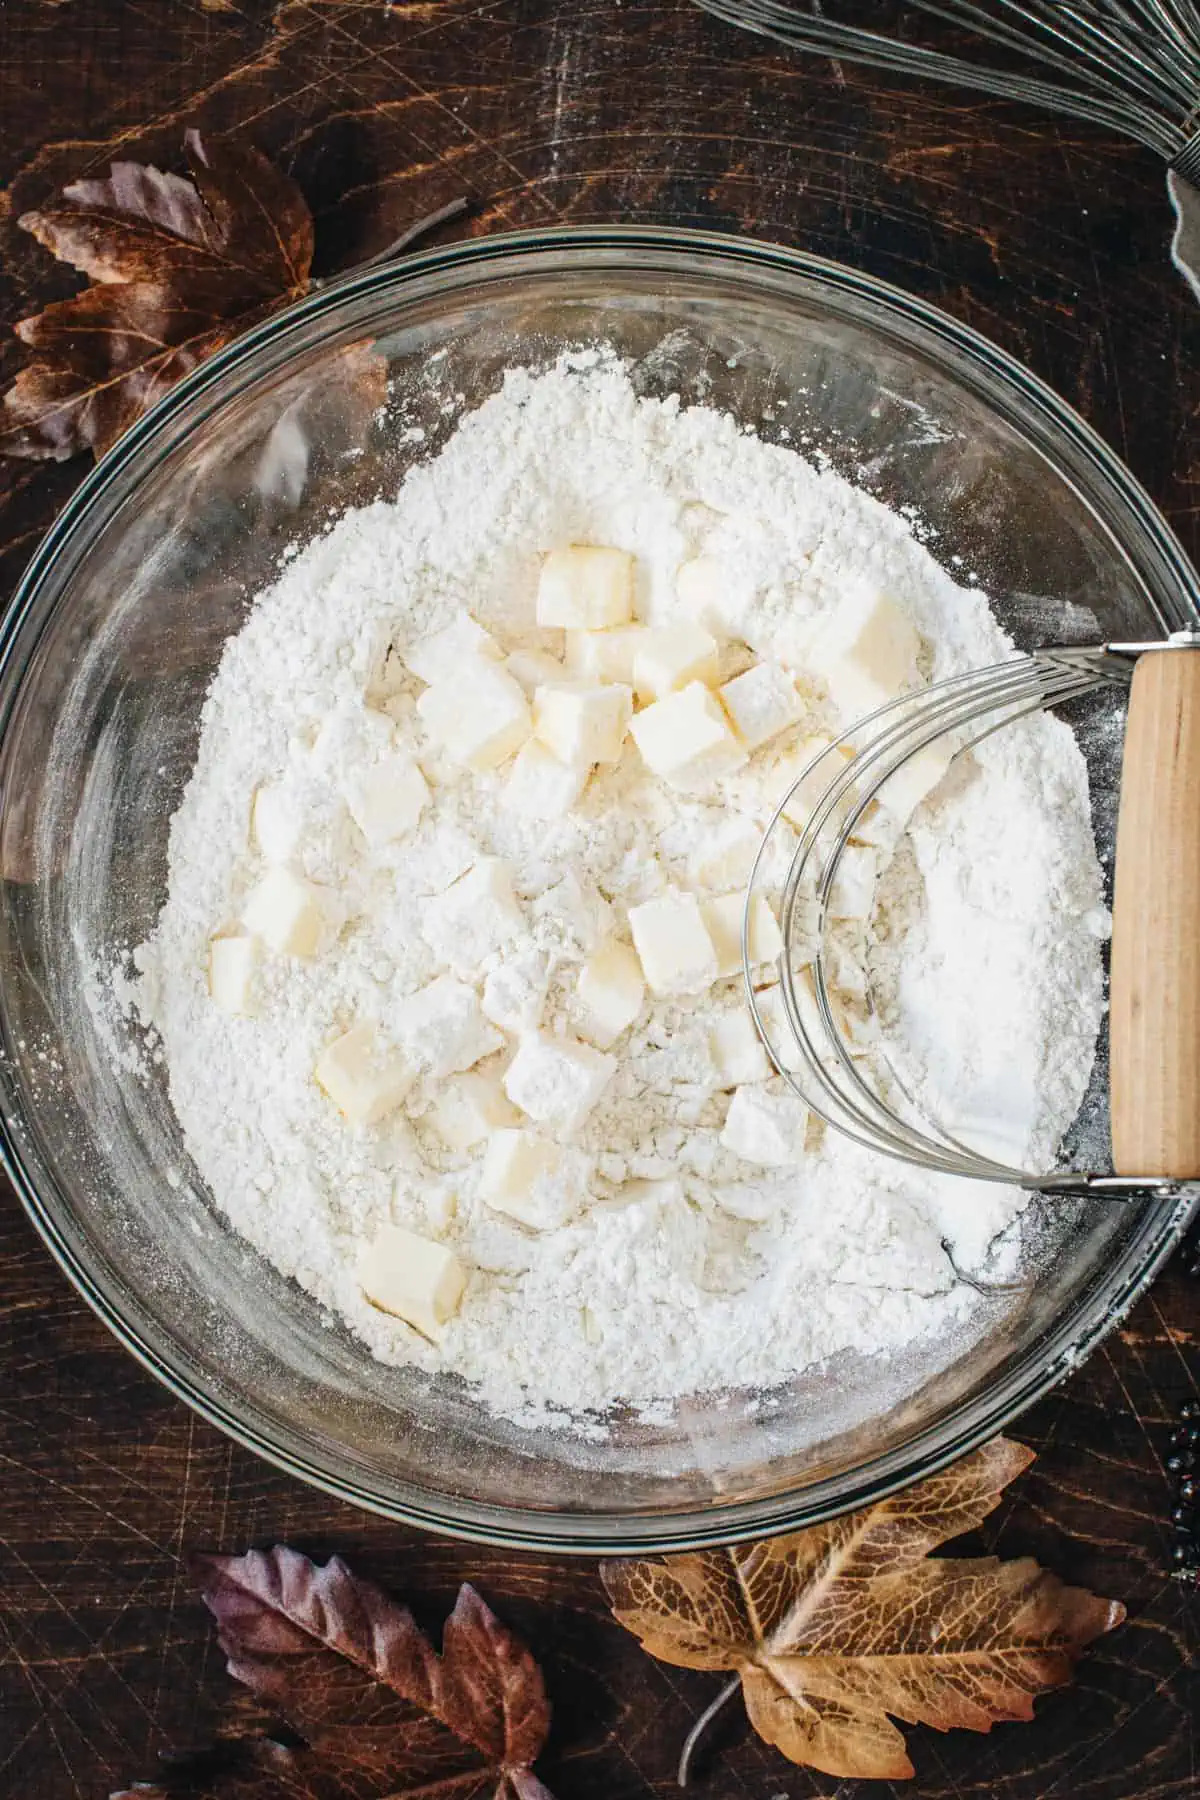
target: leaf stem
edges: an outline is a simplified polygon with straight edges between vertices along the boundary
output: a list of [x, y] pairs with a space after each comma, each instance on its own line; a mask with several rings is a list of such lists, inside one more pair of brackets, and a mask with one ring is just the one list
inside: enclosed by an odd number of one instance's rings
[[735, 1675], [719, 1693], [697, 1720], [688, 1735], [683, 1746], [678, 1767], [677, 1779], [680, 1789], [688, 1787], [692, 1761], [702, 1738], [711, 1724], [741, 1686], [741, 1675]]
[[353, 266], [353, 272], [357, 273], [387, 262], [406, 251], [419, 239], [440, 226], [463, 215], [472, 204], [468, 196], [460, 196], [411, 225], [401, 236], [381, 250]]

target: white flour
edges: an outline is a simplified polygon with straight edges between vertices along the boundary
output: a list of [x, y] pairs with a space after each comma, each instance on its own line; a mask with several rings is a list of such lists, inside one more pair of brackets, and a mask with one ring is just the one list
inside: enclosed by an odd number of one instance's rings
[[[491, 1001], [503, 985], [513, 1025], [571, 1028], [579, 963], [628, 907], [673, 887], [717, 892], [739, 884], [781, 789], [769, 747], [700, 803], [669, 793], [632, 753], [593, 780], [576, 811], [547, 826], [499, 805], [503, 774], [462, 775], [417, 737], [416, 681], [390, 705], [429, 777], [434, 796], [411, 840], [367, 856], [337, 792], [347, 762], [375, 755], [362, 704], [387, 641], [410, 643], [467, 610], [507, 648], [556, 645], [532, 625], [540, 553], [570, 541], [616, 544], [637, 556], [639, 616], [657, 624], [674, 613], [677, 566], [700, 551], [720, 558], [731, 578], [722, 623], [727, 636], [803, 669], [804, 631], [857, 580], [887, 589], [923, 632], [935, 677], [993, 659], [1010, 648], [980, 593], [955, 586], [894, 513], [788, 450], [765, 445], [721, 413], [639, 399], [613, 362], [585, 355], [540, 376], [515, 371], [437, 458], [409, 475], [395, 501], [351, 513], [288, 564], [226, 651], [206, 705], [196, 770], [171, 829], [169, 896], [153, 939], [138, 952], [141, 1015], [162, 1034], [174, 1104], [195, 1163], [231, 1224], [354, 1329], [380, 1359], [458, 1372], [499, 1412], [531, 1419], [740, 1385], [766, 1387], [843, 1349], [886, 1353], [964, 1318], [974, 1301], [941, 1247], [946, 1238], [960, 1266], [1011, 1267], [1020, 1194], [931, 1178], [825, 1134], [799, 1170], [754, 1169], [718, 1142], [729, 1096], [716, 1090], [705, 1028], [714, 1012], [742, 1006], [739, 980], [720, 982], [701, 1003], [653, 1002], [618, 1049], [619, 1068], [577, 1141], [581, 1170], [592, 1160], [590, 1208], [561, 1230], [531, 1234], [492, 1211], [476, 1195], [478, 1151], [450, 1154], [429, 1122], [438, 1082], [418, 1082], [400, 1114], [376, 1128], [352, 1131], [312, 1081], [321, 1046], [356, 1018], [403, 1042], [405, 1000], [440, 972], [420, 929], [426, 903], [484, 854], [507, 859], [529, 928], [518, 953], [491, 959]], [[872, 964], [881, 1008], [908, 1067], [941, 1116], [986, 1126], [1014, 1156], [1047, 1162], [1083, 1095], [1102, 1007], [1100, 875], [1089, 830], [1085, 765], [1066, 727], [1041, 717], [988, 741], [948, 778], [884, 877]], [[255, 788], [282, 780], [305, 827], [297, 866], [339, 892], [347, 924], [327, 955], [266, 964], [257, 1018], [232, 1018], [214, 1008], [205, 985], [209, 937], [235, 917], [259, 872], [246, 829]], [[470, 1272], [464, 1303], [437, 1348], [364, 1300], [354, 1271], [358, 1244], [388, 1218], [451, 1243]], [[629, 1181], [669, 1183], [631, 1204]], [[815, 692], [806, 731], [828, 722]]]

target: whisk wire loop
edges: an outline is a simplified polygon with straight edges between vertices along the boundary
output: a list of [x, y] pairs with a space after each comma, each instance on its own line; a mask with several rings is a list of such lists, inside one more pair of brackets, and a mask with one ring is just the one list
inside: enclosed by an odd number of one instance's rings
[[[773, 1068], [814, 1114], [860, 1145], [936, 1171], [1046, 1190], [1064, 1187], [1064, 1175], [1024, 1170], [969, 1145], [953, 1131], [929, 1116], [886, 1056], [872, 1007], [869, 1052], [846, 1037], [830, 983], [831, 907], [843, 856], [861, 835], [889, 829], [888, 782], [916, 758], [938, 747], [948, 763], [1021, 717], [1084, 695], [1102, 685], [1128, 683], [1130, 662], [1105, 650], [1068, 648], [1040, 653], [941, 680], [879, 708], [812, 758], [776, 809], [750, 875], [750, 896], [764, 880], [776, 832], [785, 829], [795, 796], [821, 788], [800, 829], [780, 898], [781, 953], [777, 988], [755, 989], [745, 923], [743, 937], [748, 1002]], [[769, 1004], [784, 1014], [772, 1024], [767, 1015]], [[1067, 1189], [1086, 1178], [1065, 1177]], [[897, 835], [904, 821], [891, 821]]]
[[800, 49], [875, 65], [899, 73], [973, 87], [1005, 99], [1037, 105], [1113, 129], [1152, 148], [1186, 175], [1195, 174], [1200, 155], [1196, 143], [1200, 89], [1200, 17], [1190, 0], [908, 0], [908, 8], [959, 28], [965, 27], [1007, 53], [1028, 59], [1029, 72], [948, 52], [831, 17], [838, 0], [698, 0], [709, 13]]

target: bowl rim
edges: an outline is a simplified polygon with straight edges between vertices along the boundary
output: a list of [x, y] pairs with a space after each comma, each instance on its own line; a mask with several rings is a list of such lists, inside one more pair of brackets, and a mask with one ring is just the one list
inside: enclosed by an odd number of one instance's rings
[[[949, 1464], [995, 1435], [1082, 1361], [1148, 1287], [1200, 1206], [1200, 1185], [1145, 1203], [1140, 1229], [1109, 1276], [1076, 1301], [1047, 1335], [1039, 1362], [1029, 1354], [984, 1394], [958, 1404], [894, 1448], [848, 1472], [762, 1498], [691, 1507], [676, 1514], [644, 1509], [612, 1514], [556, 1511], [481, 1502], [396, 1481], [389, 1492], [372, 1491], [336, 1451], [313, 1455], [300, 1435], [243, 1398], [229, 1405], [215, 1382], [173, 1339], [154, 1345], [161, 1332], [136, 1301], [112, 1292], [100, 1257], [83, 1233], [65, 1229], [53, 1197], [41, 1194], [7, 1117], [0, 1117], [0, 1161], [34, 1226], [73, 1286], [123, 1346], [163, 1385], [219, 1430], [284, 1472], [355, 1506], [452, 1537], [510, 1548], [593, 1555], [664, 1552], [734, 1543], [800, 1528], [876, 1502]], [[919, 349], [941, 344], [1035, 415], [1021, 424], [1027, 437], [1041, 428], [1056, 434], [1055, 468], [1070, 483], [1074, 471], [1062, 465], [1062, 449], [1135, 519], [1143, 534], [1140, 556], [1155, 563], [1160, 591], [1146, 594], [1166, 629], [1200, 619], [1200, 586], [1182, 547], [1143, 487], [1084, 419], [1025, 366], [971, 327], [889, 283], [809, 252], [756, 240], [665, 225], [558, 226], [499, 234], [405, 256], [403, 261], [331, 281], [232, 342], [183, 379], [120, 439], [80, 484], [39, 545], [0, 618], [0, 680], [10, 691], [0, 718], [2, 731], [25, 669], [11, 670], [17, 639], [51, 572], [80, 548], [90, 515], [110, 499], [117, 482], [201, 395], [223, 405], [226, 378], [239, 372], [252, 380], [282, 357], [288, 340], [347, 303], [394, 296], [398, 303], [428, 278], [449, 278], [457, 291], [479, 276], [520, 275], [555, 253], [579, 269], [600, 270], [606, 257], [629, 270], [663, 268], [797, 277], [843, 301], [842, 317], [856, 300], [879, 314], [876, 323], [916, 332]]]

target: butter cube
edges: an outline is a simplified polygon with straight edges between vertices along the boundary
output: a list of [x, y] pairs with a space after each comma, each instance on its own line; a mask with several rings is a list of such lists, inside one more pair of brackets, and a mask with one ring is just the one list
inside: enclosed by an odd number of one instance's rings
[[766, 1080], [771, 1073], [770, 1064], [752, 1016], [747, 1009], [722, 1015], [710, 1026], [708, 1036], [710, 1054], [721, 1088], [730, 1088]]
[[[771, 1052], [779, 1066], [791, 1073], [798, 1073], [804, 1066], [787, 1011], [782, 985], [777, 984], [755, 993], [755, 1000], [764, 1033]], [[816, 1053], [820, 1054], [825, 1042], [825, 1035], [816, 1011], [816, 1003], [808, 968], [803, 968], [796, 977], [797, 1001], [801, 1018], [809, 1032]]]
[[[876, 1019], [864, 1003], [851, 994], [834, 990], [829, 995], [834, 1030], [852, 1056], [865, 1056], [879, 1040]], [[781, 985], [777, 985], [755, 995], [768, 1043], [782, 1067], [792, 1073], [801, 1071], [804, 1065], [787, 1014]], [[819, 1061], [829, 1064], [837, 1058], [818, 1004], [813, 971], [806, 967], [798, 970], [795, 980], [797, 1011], [813, 1053]]]
[[723, 625], [723, 604], [729, 594], [729, 575], [718, 557], [702, 554], [681, 563], [676, 576], [676, 594], [682, 606], [695, 621], [719, 636]]
[[371, 1241], [360, 1248], [357, 1277], [365, 1297], [374, 1306], [397, 1317], [434, 1342], [459, 1309], [466, 1286], [466, 1271], [450, 1249], [398, 1225], [382, 1225]]
[[585, 1161], [530, 1130], [519, 1128], [496, 1131], [489, 1141], [481, 1169], [479, 1191], [487, 1205], [533, 1230], [555, 1229], [568, 1222], [586, 1196]]
[[719, 650], [716, 638], [700, 625], [684, 620], [666, 626], [644, 630], [635, 648], [633, 659], [633, 681], [639, 700], [644, 702], [658, 700], [697, 681], [712, 684], [718, 680]]
[[242, 920], [248, 931], [257, 936], [274, 952], [298, 957], [309, 957], [315, 954], [320, 944], [325, 924], [325, 917], [318, 889], [285, 868], [276, 867], [269, 870], [250, 892], [243, 909]]
[[212, 939], [209, 948], [209, 992], [218, 1009], [230, 1015], [252, 1016], [254, 1012], [253, 979], [258, 957], [258, 943], [252, 936], [234, 933]]
[[744, 1160], [770, 1167], [791, 1167], [803, 1162], [809, 1112], [803, 1102], [789, 1088], [778, 1091], [760, 1085], [747, 1085], [736, 1088], [719, 1141]]
[[464, 1152], [489, 1137], [493, 1132], [517, 1125], [518, 1115], [506, 1098], [498, 1081], [478, 1072], [457, 1075], [440, 1086], [433, 1106], [433, 1124], [440, 1138], [452, 1151]]
[[719, 697], [740, 739], [752, 751], [793, 726], [802, 714], [803, 706], [792, 677], [777, 663], [759, 663], [725, 683], [719, 690]]
[[744, 763], [748, 753], [736, 738], [721, 704], [700, 681], [657, 701], [634, 716], [629, 729], [642, 756], [651, 770], [680, 791], [697, 792]]
[[451, 624], [423, 638], [401, 652], [404, 664], [419, 679], [429, 685], [454, 680], [465, 664], [475, 660], [499, 661], [501, 653], [492, 636], [468, 614], [462, 611]]
[[417, 701], [417, 711], [430, 734], [452, 760], [477, 772], [497, 767], [517, 751], [532, 731], [529, 706], [518, 682], [501, 666], [479, 658], [465, 660], [453, 676], [429, 686]]
[[696, 885], [720, 889], [743, 887], [747, 884], [763, 837], [761, 828], [748, 819], [736, 814], [714, 813], [710, 821], [706, 821], [701, 838], [688, 860], [689, 876]]
[[536, 620], [540, 626], [584, 630], [595, 630], [624, 624], [632, 618], [634, 558], [628, 553], [612, 547], [574, 545], [548, 552], [542, 564], [536, 602]]
[[586, 788], [590, 772], [589, 765], [564, 763], [538, 739], [532, 737], [518, 752], [505, 785], [502, 800], [507, 809], [531, 819], [546, 820], [566, 816], [577, 803]]
[[535, 1029], [540, 1024], [548, 993], [549, 975], [546, 958], [540, 951], [531, 950], [503, 959], [489, 971], [484, 982], [481, 1005], [484, 1016], [501, 1029], [517, 1034]]
[[505, 659], [504, 669], [518, 682], [526, 696], [530, 699], [538, 686], [562, 681], [568, 678], [569, 668], [564, 663], [548, 653], [535, 650], [516, 650]]
[[353, 1125], [376, 1124], [400, 1105], [412, 1084], [413, 1074], [403, 1059], [381, 1042], [371, 1024], [360, 1022], [325, 1047], [316, 1063], [315, 1076], [317, 1083]]
[[420, 933], [439, 961], [461, 975], [471, 976], [489, 958], [517, 939], [524, 930], [523, 914], [513, 892], [510, 869], [502, 859], [486, 856], [442, 893], [424, 903]]
[[906, 823], [916, 809], [942, 781], [949, 769], [955, 753], [954, 747], [943, 740], [934, 742], [917, 751], [892, 774], [878, 791], [879, 806], [900, 823]]
[[650, 990], [660, 996], [702, 992], [718, 978], [718, 957], [698, 901], [692, 896], [667, 895], [630, 908], [629, 921], [635, 945]]
[[304, 816], [295, 796], [280, 784], [263, 784], [255, 792], [252, 804], [251, 827], [254, 843], [268, 862], [283, 863], [289, 861], [299, 849], [304, 832]]
[[832, 616], [821, 624], [810, 643], [806, 660], [809, 670], [825, 682], [831, 699], [844, 723], [872, 712], [918, 684], [921, 637], [902, 609], [886, 595], [869, 587], [859, 587], [842, 599]]
[[831, 888], [828, 901], [829, 917], [845, 919], [869, 919], [873, 908], [875, 888], [879, 867], [878, 853], [872, 846], [850, 843], [843, 850]]
[[608, 940], [592, 955], [583, 967], [578, 980], [577, 993], [584, 1015], [580, 1029], [583, 1036], [601, 1050], [606, 1050], [634, 1021], [641, 1010], [645, 989], [640, 962], [634, 950], [617, 940]]
[[414, 829], [429, 798], [429, 790], [420, 770], [411, 758], [396, 752], [369, 767], [356, 771], [347, 779], [343, 791], [350, 814], [368, 841], [374, 848], [395, 841]]
[[531, 1032], [522, 1038], [517, 1052], [504, 1077], [504, 1089], [511, 1101], [539, 1124], [551, 1129], [559, 1138], [572, 1135], [583, 1125], [617, 1068], [616, 1059], [569, 1037], [555, 1037], [543, 1032]]
[[436, 1078], [462, 1072], [504, 1046], [504, 1036], [484, 1018], [474, 989], [446, 974], [434, 980], [399, 1004], [391, 1021], [393, 1034], [402, 1046], [410, 1062]]
[[[718, 975], [723, 978], [739, 972], [743, 968], [742, 938], [745, 897], [738, 891], [703, 901], [701, 907], [702, 915], [717, 956]], [[748, 939], [748, 946], [751, 962], [756, 965], [775, 961], [782, 948], [782, 938], [771, 906], [764, 895], [756, 893], [751, 900]]]
[[407, 682], [407, 672], [398, 647], [387, 633], [381, 640], [374, 661], [372, 672], [368, 680], [365, 695], [368, 705], [386, 710], [389, 703], [405, 690]]
[[[825, 755], [831, 748], [832, 740], [822, 736], [812, 736], [802, 741], [777, 767], [778, 790], [790, 789], [782, 807], [782, 816], [801, 830], [806, 827], [829, 785], [833, 782], [852, 753], [846, 746], [841, 746], [835, 755]], [[825, 758], [814, 769], [808, 766], [821, 757]]]
[[861, 944], [855, 949], [841, 939], [829, 937], [826, 941], [826, 969], [829, 985], [842, 997], [865, 1004], [868, 997], [868, 980], [861, 951], [866, 947]]
[[533, 717], [535, 735], [563, 764], [589, 767], [598, 763], [614, 764], [619, 760], [622, 744], [632, 716], [632, 694], [627, 687], [618, 685], [592, 686], [581, 683], [539, 687], [534, 694]]
[[639, 642], [645, 634], [645, 627], [632, 625], [597, 631], [568, 631], [565, 635], [565, 661], [567, 672], [577, 680], [618, 683], [632, 687], [634, 679], [634, 657]]

